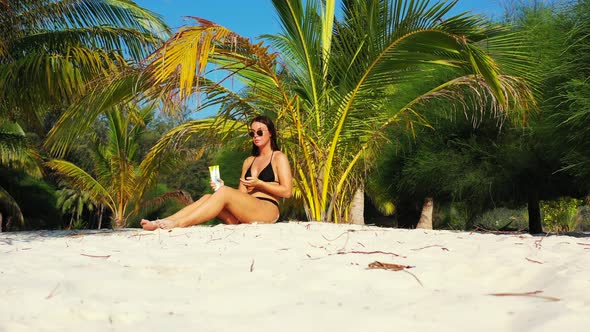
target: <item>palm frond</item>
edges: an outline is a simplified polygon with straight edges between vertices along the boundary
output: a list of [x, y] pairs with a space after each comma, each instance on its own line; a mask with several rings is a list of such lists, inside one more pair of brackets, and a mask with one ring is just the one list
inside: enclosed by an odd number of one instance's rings
[[11, 44], [11, 52], [18, 54], [27, 54], [34, 53], [41, 47], [51, 54], [65, 54], [72, 45], [91, 45], [93, 50], [116, 50], [123, 57], [132, 59], [137, 62], [141, 61], [163, 42], [162, 40], [150, 33], [128, 28], [121, 28], [109, 26], [92, 26], [88, 27], [71, 28], [64, 30], [50, 30], [40, 31], [20, 38]]
[[20, 126], [16, 123], [3, 121], [0, 120], [0, 165], [6, 167], [23, 170], [33, 177], [39, 178], [42, 176], [41, 159], [39, 155], [28, 143], [24, 132]]
[[178, 190], [159, 195], [159, 196], [149, 200], [142, 203], [142, 206], [152, 208], [156, 206], [160, 206], [165, 203], [171, 200], [176, 201], [184, 205], [188, 205], [194, 202], [191, 196], [188, 192], [182, 190]]
[[74, 102], [79, 95], [87, 92], [88, 85], [98, 77], [108, 75], [127, 66], [127, 59], [131, 58], [137, 63], [143, 59], [166, 39], [170, 32], [159, 16], [127, 0], [6, 0], [0, 15], [0, 98], [0, 112], [13, 112], [13, 118], [38, 130], [44, 129], [40, 120], [47, 110], [59, 110]]
[[137, 81], [140, 75], [135, 71], [129, 70], [119, 75], [115, 74], [106, 82], [99, 82], [101, 87], [96, 89], [73, 104], [68, 108], [50, 131], [44, 144], [53, 155], [59, 157], [64, 155], [71, 144], [85, 131], [92, 126], [95, 120], [101, 114], [107, 113], [115, 107], [129, 102], [134, 99], [133, 92], [137, 86]]
[[202, 19], [194, 18], [202, 25], [188, 28], [182, 28], [176, 33], [157, 51], [149, 58], [150, 64], [150, 76], [152, 80], [151, 85], [159, 85], [163, 82], [167, 81], [168, 77], [178, 75], [179, 89], [179, 94], [182, 98], [186, 98], [192, 94], [193, 84], [196, 75], [202, 75], [206, 68], [210, 56], [215, 50], [216, 44], [222, 41], [227, 41], [231, 43], [231, 39], [238, 36], [227, 29], [223, 27]]
[[19, 223], [24, 224], [24, 218], [18, 204], [10, 194], [0, 185], [0, 204], [4, 205], [8, 212], [8, 214], [16, 218]]
[[151, 32], [155, 34], [165, 35], [168, 30], [160, 16], [139, 6], [133, 2], [125, 0], [103, 0], [99, 1], [87, 0], [59, 0], [55, 1], [39, 0], [8, 0], [8, 5], [12, 10], [12, 16], [18, 18], [21, 29], [30, 31], [67, 29], [73, 27], [110, 25], [136, 29], [143, 32]]
[[180, 150], [185, 147], [189, 140], [196, 139], [203, 141], [214, 142], [213, 137], [229, 137], [230, 133], [234, 137], [237, 130], [244, 128], [242, 133], [246, 138], [247, 126], [244, 122], [226, 119], [225, 121], [219, 121], [213, 118], [197, 120], [189, 121], [181, 125], [174, 128], [165, 134], [152, 148], [141, 163], [140, 168], [142, 174], [151, 173], [151, 170], [155, 169], [168, 158], [170, 154]]
[[53, 159], [45, 163], [47, 167], [55, 171], [59, 174], [63, 176], [64, 182], [65, 180], [69, 187], [74, 188], [87, 193], [92, 200], [108, 206], [112, 209], [117, 205], [108, 189], [96, 180], [88, 173], [72, 163], [64, 160]]

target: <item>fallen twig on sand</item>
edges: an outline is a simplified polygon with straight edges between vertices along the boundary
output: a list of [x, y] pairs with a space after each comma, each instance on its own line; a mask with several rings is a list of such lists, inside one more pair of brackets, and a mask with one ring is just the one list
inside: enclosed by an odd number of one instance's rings
[[578, 245], [585, 246], [590, 246], [590, 243], [577, 243]]
[[253, 272], [254, 268], [254, 258], [251, 263], [250, 270], [250, 272]]
[[542, 241], [546, 238], [550, 236], [550, 233], [546, 233], [545, 236], [540, 239], [535, 241], [535, 245], [537, 249], [542, 249]]
[[538, 295], [539, 294], [544, 292], [539, 290], [537, 291], [528, 292], [522, 293], [495, 293], [489, 294], [489, 295], [501, 297], [516, 296], [534, 297], [544, 299], [546, 300], [556, 302], [561, 300], [558, 298], [548, 296]]
[[83, 253], [80, 255], [93, 258], [100, 258], [107, 259], [112, 256], [110, 255], [95, 255], [83, 254]]
[[381, 269], [395, 271], [402, 271], [410, 275], [423, 287], [422, 283], [417, 276], [407, 270], [407, 269], [414, 268], [414, 266], [410, 266], [395, 264], [379, 262], [380, 261], [376, 261], [369, 264], [368, 265], [367, 269]]
[[56, 291], [60, 285], [60, 283], [58, 283], [45, 299], [49, 299], [53, 297], [54, 296]]
[[545, 264], [539, 261], [534, 260], [527, 258], [525, 258], [526, 260], [531, 262], [534, 263], [541, 264]]
[[142, 236], [155, 235], [153, 232], [151, 233], [140, 233], [128, 236], [128, 238], [137, 237], [138, 237], [140, 240]]
[[408, 257], [404, 256], [392, 252], [376, 251], [340, 251], [336, 253], [337, 255], [350, 254], [369, 254], [367, 255], [374, 254], [379, 254], [392, 255], [397, 257], [406, 258]]
[[326, 251], [326, 247], [322, 246], [318, 246], [311, 243], [307, 242], [309, 246], [310, 245], [312, 247], [321, 249], [325, 249]]
[[375, 261], [373, 262], [368, 264], [368, 269], [382, 269], [387, 270], [400, 271], [405, 269], [414, 268], [414, 266], [409, 266], [396, 264], [379, 262], [380, 261]]
[[344, 249], [348, 243], [349, 239], [349, 233], [354, 232], [355, 232], [358, 230], [350, 229], [345, 232], [344, 232], [335, 238], [331, 240], [327, 238], [323, 235], [321, 236], [327, 241], [332, 242], [338, 239], [344, 235], [346, 234], [347, 236], [346, 240], [342, 247], [342, 248], [339, 249], [339, 251], [345, 250]]
[[425, 249], [435, 247], [440, 247], [441, 249], [441, 250], [445, 251], [449, 251], [449, 249], [444, 247], [440, 245], [429, 245], [431, 246], [421, 247], [423, 248], [409, 249], [415, 251], [416, 251]]

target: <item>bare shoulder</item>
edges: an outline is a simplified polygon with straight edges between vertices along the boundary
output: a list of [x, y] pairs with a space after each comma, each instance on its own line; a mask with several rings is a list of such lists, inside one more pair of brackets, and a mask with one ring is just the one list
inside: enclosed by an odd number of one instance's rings
[[242, 166], [242, 170], [245, 171], [252, 163], [254, 159], [254, 156], [248, 156], [244, 161]]
[[282, 152], [277, 150], [277, 151], [274, 152], [274, 159], [278, 161], [287, 161], [288, 163], [288, 159], [286, 155]]
[[246, 158], [243, 163], [244, 166], [248, 165], [249, 166], [252, 161], [253, 161], [255, 157], [254, 156], [250, 156]]
[[290, 165], [289, 161], [287, 157], [284, 153], [280, 151], [276, 151], [275, 154], [274, 158], [274, 162], [280, 170], [281, 169], [290, 169]]

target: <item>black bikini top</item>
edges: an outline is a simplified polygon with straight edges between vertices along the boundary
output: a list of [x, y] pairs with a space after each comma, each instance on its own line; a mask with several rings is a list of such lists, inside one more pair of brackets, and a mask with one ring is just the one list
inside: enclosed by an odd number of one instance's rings
[[[272, 160], [274, 152], [273, 150], [269, 163], [262, 171], [260, 171], [258, 175], [258, 179], [263, 181], [266, 182], [279, 182], [277, 181], [276, 181], [274, 171], [272, 165]], [[253, 164], [256, 157], [255, 157], [245, 174], [245, 178], [253, 176], [251, 174], [251, 168]]]

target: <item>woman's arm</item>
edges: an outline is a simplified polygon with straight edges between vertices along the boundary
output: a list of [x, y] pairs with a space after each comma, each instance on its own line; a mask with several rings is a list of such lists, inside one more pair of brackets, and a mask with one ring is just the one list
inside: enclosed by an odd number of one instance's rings
[[243, 179], [247, 170], [249, 166], [252, 162], [253, 156], [249, 156], [251, 157], [246, 158], [243, 163], [242, 169], [239, 186], [238, 185], [238, 190], [245, 193], [248, 193], [248, 189], [246, 187], [242, 182], [241, 179]]

